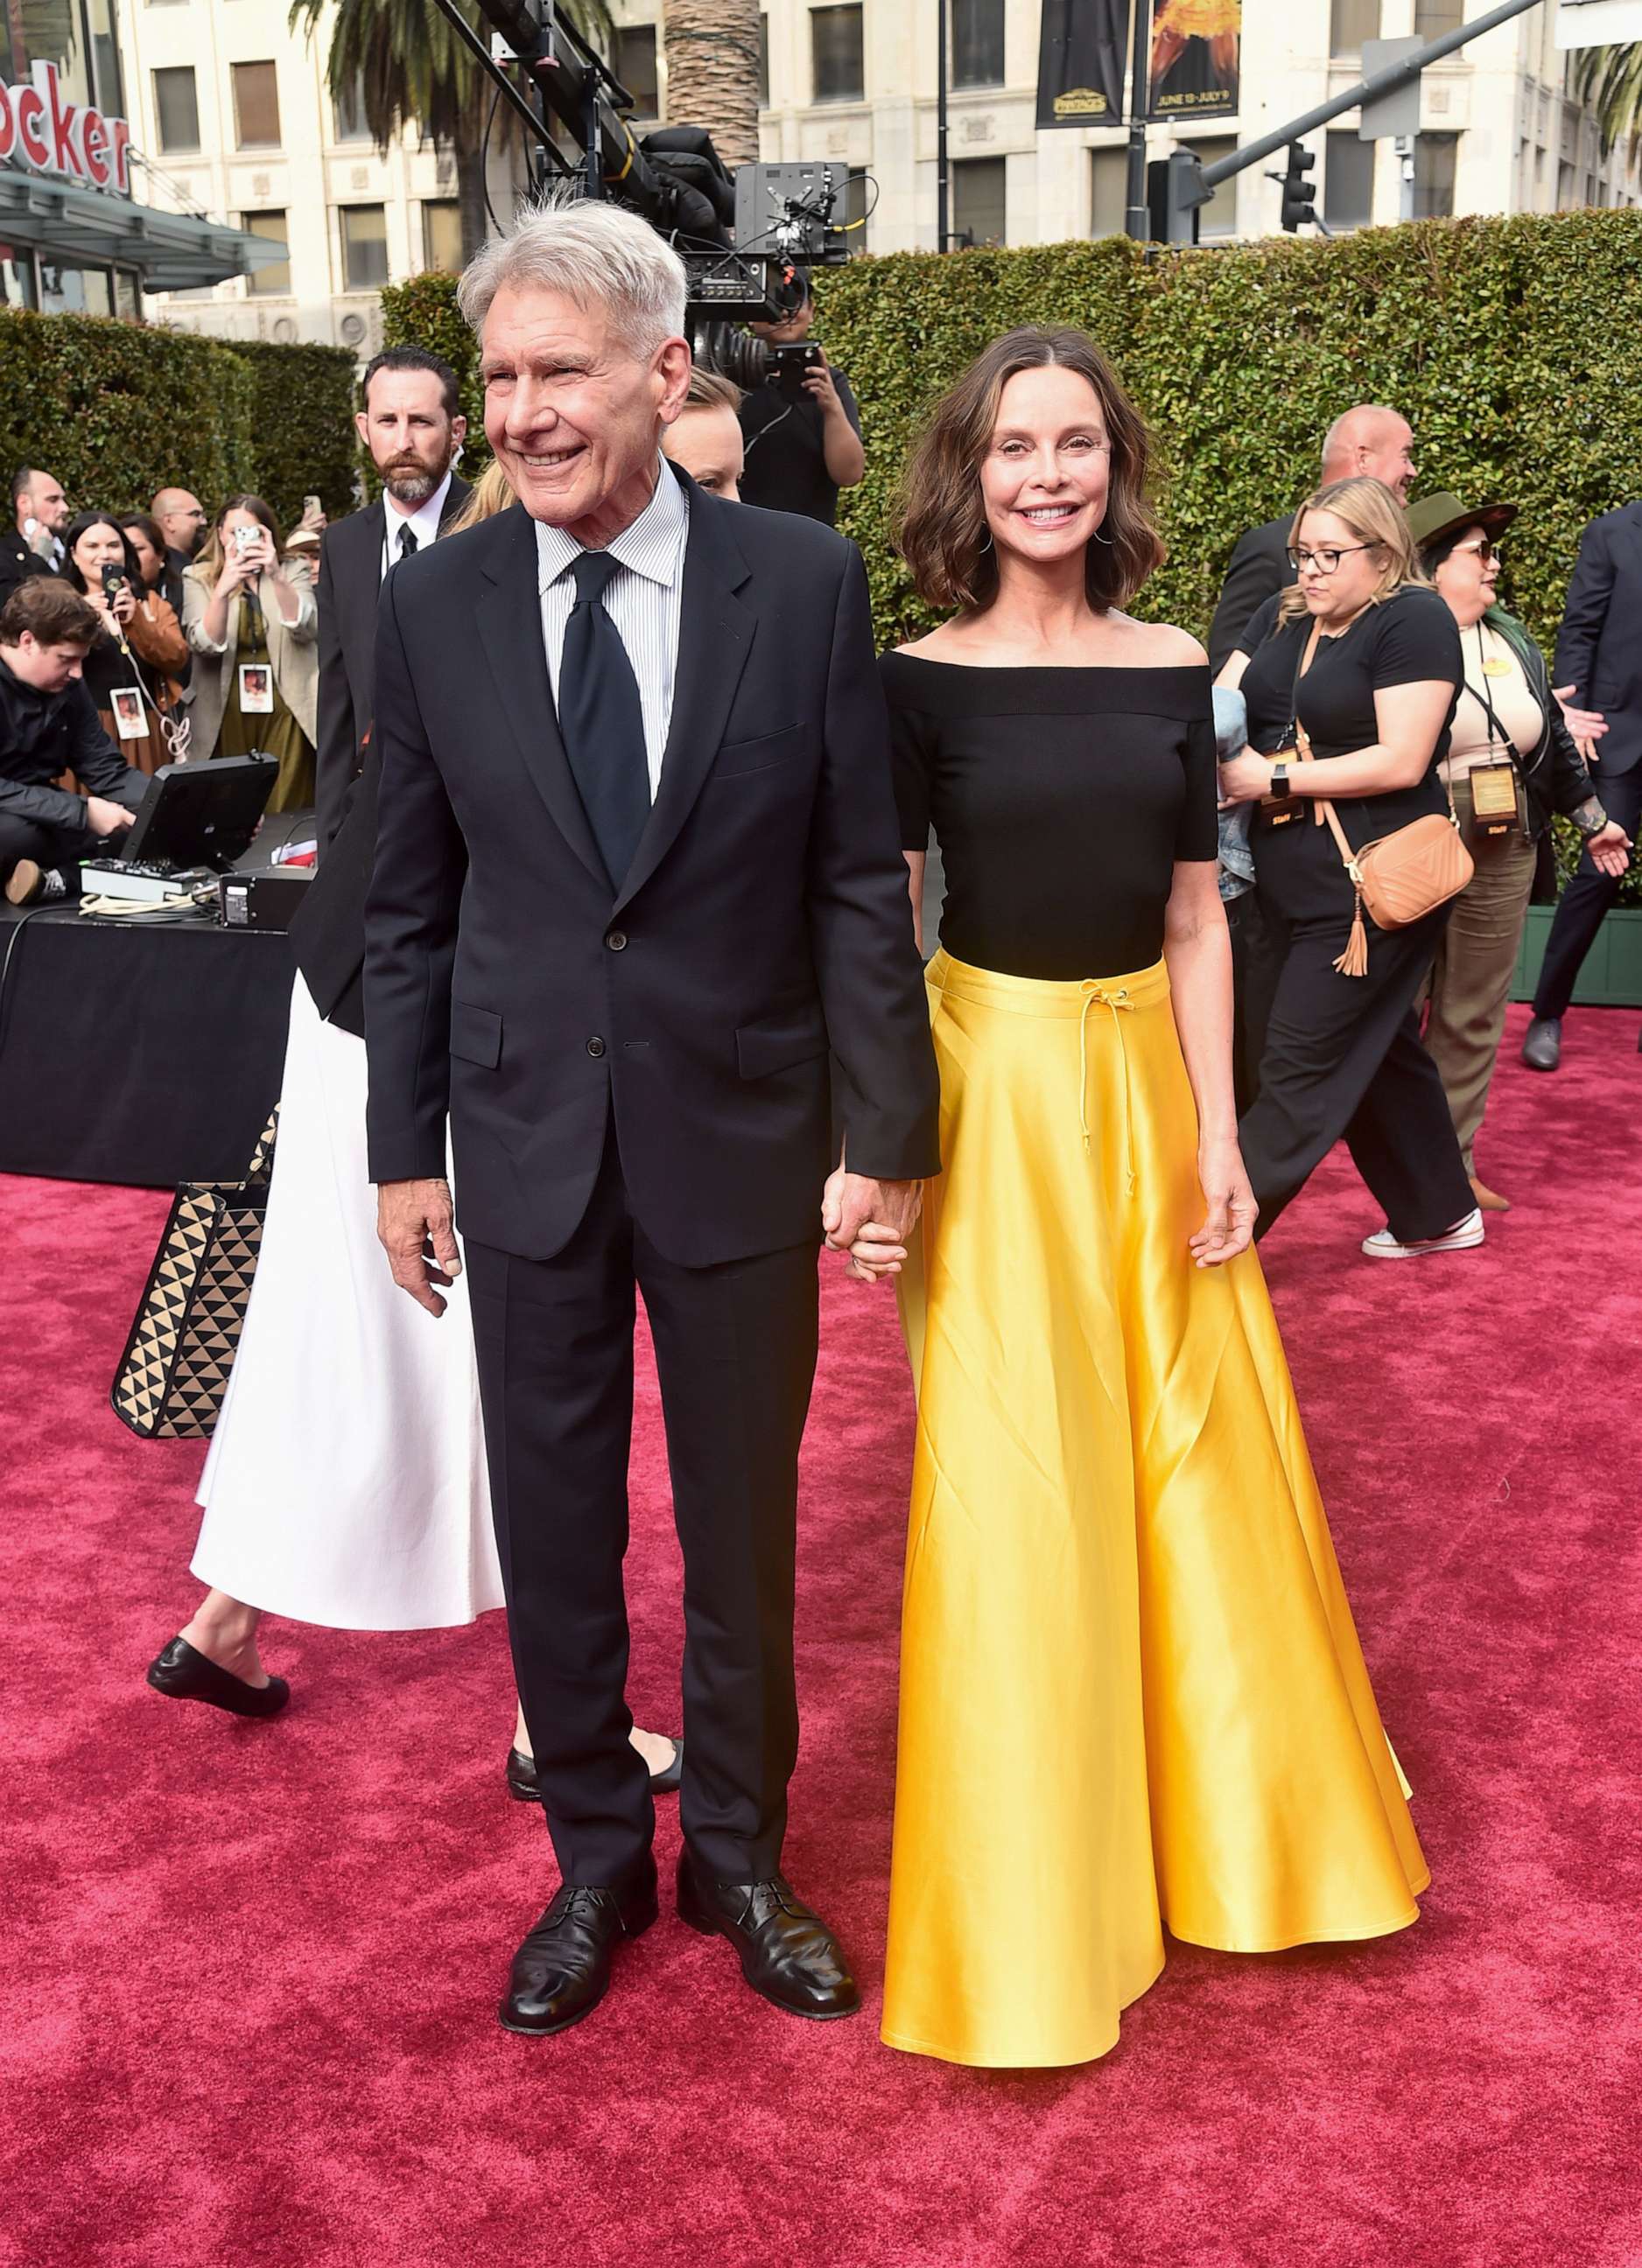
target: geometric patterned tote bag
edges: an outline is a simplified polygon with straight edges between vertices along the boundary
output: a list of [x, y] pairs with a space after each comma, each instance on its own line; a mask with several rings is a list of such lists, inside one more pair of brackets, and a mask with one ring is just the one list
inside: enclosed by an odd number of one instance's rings
[[245, 1180], [236, 1183], [184, 1183], [177, 1191], [110, 1395], [115, 1413], [135, 1432], [145, 1439], [204, 1439], [211, 1435], [221, 1407], [247, 1308], [263, 1231], [278, 1115], [277, 1108], [261, 1137]]

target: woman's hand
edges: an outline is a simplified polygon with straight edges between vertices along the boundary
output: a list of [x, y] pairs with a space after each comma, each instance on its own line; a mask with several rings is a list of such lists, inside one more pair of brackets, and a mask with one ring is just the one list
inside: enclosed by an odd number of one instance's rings
[[1599, 872], [1614, 878], [1622, 878], [1628, 870], [1631, 842], [1617, 821], [1609, 821], [1599, 832], [1587, 838], [1585, 846]]
[[135, 594], [129, 584], [121, 586], [115, 593], [110, 602], [113, 615], [116, 622], [122, 626], [129, 622], [137, 610], [137, 601]]
[[99, 616], [104, 634], [117, 641], [120, 636], [119, 624], [106, 592], [100, 585], [87, 584], [85, 595]]
[[1220, 793], [1223, 806], [1265, 797], [1270, 790], [1275, 761], [1246, 747], [1240, 754], [1219, 766]]
[[262, 556], [259, 549], [254, 547], [242, 551], [230, 541], [224, 556], [224, 563], [215, 588], [215, 596], [226, 598], [231, 596], [240, 588], [255, 581], [262, 571]]
[[1199, 1177], [1207, 1206], [1204, 1226], [1189, 1239], [1189, 1248], [1199, 1269], [1219, 1265], [1249, 1248], [1258, 1211], [1235, 1136], [1200, 1142], [1198, 1162]]

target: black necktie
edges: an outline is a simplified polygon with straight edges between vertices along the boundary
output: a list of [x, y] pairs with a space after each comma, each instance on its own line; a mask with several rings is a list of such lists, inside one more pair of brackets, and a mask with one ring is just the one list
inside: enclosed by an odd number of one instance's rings
[[418, 549], [418, 540], [410, 525], [407, 522], [402, 526], [399, 535], [399, 552], [402, 558], [414, 555]]
[[648, 764], [639, 685], [619, 633], [603, 603], [604, 593], [621, 563], [607, 552], [583, 552], [572, 566], [577, 596], [566, 629], [558, 685], [559, 725], [571, 769], [593, 834], [613, 886], [618, 888], [632, 862], [651, 808]]

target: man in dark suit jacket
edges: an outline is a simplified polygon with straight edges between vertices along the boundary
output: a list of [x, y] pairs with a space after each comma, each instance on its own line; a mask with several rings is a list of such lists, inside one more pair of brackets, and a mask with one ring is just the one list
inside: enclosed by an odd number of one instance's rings
[[0, 539], [0, 605], [20, 583], [33, 577], [58, 574], [61, 568], [60, 533], [68, 521], [68, 504], [60, 484], [51, 475], [29, 467], [18, 467], [11, 477], [14, 524]]
[[[1568, 717], [1604, 810], [1634, 841], [1642, 824], [1642, 502], [1634, 502], [1593, 519], [1582, 535], [1556, 648], [1554, 680], [1570, 703], [1606, 721], [1601, 738], [1585, 737], [1578, 715]], [[1620, 887], [1619, 879], [1599, 871], [1587, 848], [1563, 895], [1550, 932], [1522, 1049], [1523, 1061], [1538, 1071], [1555, 1071], [1561, 1058], [1561, 1027], [1581, 966]]]
[[[1261, 606], [1294, 579], [1287, 552], [1293, 511], [1246, 532], [1233, 549], [1207, 642], [1211, 672], [1217, 675]], [[1330, 428], [1323, 446], [1319, 485], [1363, 474], [1381, 480], [1405, 504], [1415, 476], [1412, 429], [1398, 412], [1379, 405], [1358, 404], [1343, 413]]]
[[[937, 1159], [938, 1090], [895, 811], [863, 569], [854, 549], [822, 525], [715, 498], [661, 461], [658, 436], [683, 408], [689, 376], [683, 265], [655, 232], [611, 204], [583, 202], [526, 217], [470, 266], [462, 304], [481, 333], [489, 436], [521, 504], [400, 567], [383, 593], [374, 688], [381, 790], [365, 972], [371, 1167], [395, 1278], [428, 1307], [458, 1258], [444, 1173], [448, 1113], [516, 1675], [564, 1885], [515, 1955], [502, 2023], [539, 2034], [577, 2021], [603, 1994], [615, 1945], [656, 1918], [653, 1808], [622, 1696], [628, 1646], [623, 1587], [635, 1285], [643, 1292], [656, 1351], [686, 1586], [680, 1915], [736, 1945], [747, 1982], [788, 2010], [819, 2019], [851, 2014], [859, 1998], [836, 1939], [780, 1874], [788, 1784], [798, 1742], [792, 1656], [796, 1466], [815, 1361], [819, 1219], [859, 1275], [896, 1264]], [[834, 1083], [847, 1154], [831, 1149]]]
[[373, 714], [376, 621], [380, 588], [390, 567], [435, 541], [464, 506], [471, 490], [451, 469], [466, 431], [455, 373], [442, 358], [409, 345], [381, 352], [366, 367], [355, 426], [382, 480], [382, 494], [374, 503], [326, 528], [316, 593], [320, 671], [315, 801], [322, 860], [339, 832], [359, 778]]

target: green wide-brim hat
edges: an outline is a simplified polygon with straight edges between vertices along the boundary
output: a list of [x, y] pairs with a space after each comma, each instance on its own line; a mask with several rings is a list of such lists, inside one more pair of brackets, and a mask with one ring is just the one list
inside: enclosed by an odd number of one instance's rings
[[1498, 539], [1517, 517], [1519, 509], [1515, 504], [1488, 501], [1468, 508], [1453, 492], [1440, 492], [1421, 498], [1407, 507], [1407, 518], [1416, 549], [1424, 553], [1445, 538], [1479, 525], [1490, 539]]

